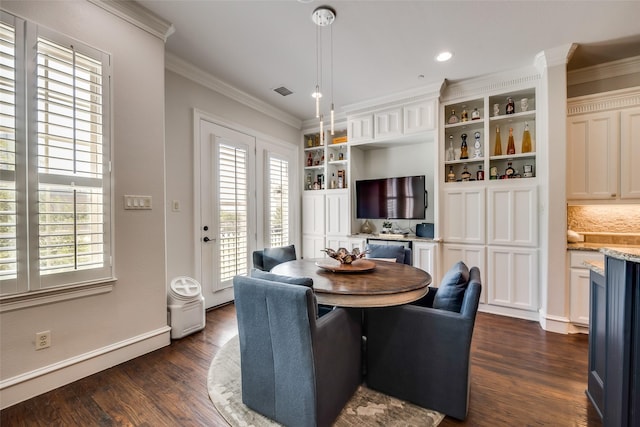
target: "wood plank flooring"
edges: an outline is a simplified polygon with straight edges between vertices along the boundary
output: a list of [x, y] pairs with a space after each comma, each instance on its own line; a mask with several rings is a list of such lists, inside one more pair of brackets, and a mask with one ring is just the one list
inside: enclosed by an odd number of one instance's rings
[[[175, 341], [169, 346], [8, 408], [0, 412], [1, 427], [18, 426], [226, 426], [225, 421], [219, 416], [208, 397], [206, 379], [210, 362], [220, 347], [238, 332], [234, 306], [228, 305], [208, 312], [206, 330]], [[470, 409], [468, 418], [463, 422], [446, 417], [440, 426], [602, 426], [599, 418], [584, 393], [587, 380], [587, 335], [563, 335], [545, 332], [534, 322], [479, 313], [474, 332], [472, 355]]]

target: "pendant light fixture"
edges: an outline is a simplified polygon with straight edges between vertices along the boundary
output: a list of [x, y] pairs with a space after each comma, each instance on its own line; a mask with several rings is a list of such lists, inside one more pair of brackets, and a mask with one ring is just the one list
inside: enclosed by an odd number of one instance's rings
[[[316, 32], [316, 58], [317, 62], [316, 77], [316, 84], [315, 91], [312, 96], [315, 98], [316, 112], [316, 118], [320, 118], [320, 137], [322, 140], [324, 122], [321, 112], [320, 98], [322, 97], [321, 89], [322, 85], [322, 60], [323, 56], [322, 47], [322, 27], [331, 27], [336, 18], [336, 14], [334, 9], [328, 6], [320, 6], [313, 11], [312, 18], [317, 27]], [[330, 84], [331, 100], [330, 125], [331, 135], [334, 135], [334, 114], [333, 91], [333, 37], [331, 28], [330, 35], [330, 76], [331, 80]]]

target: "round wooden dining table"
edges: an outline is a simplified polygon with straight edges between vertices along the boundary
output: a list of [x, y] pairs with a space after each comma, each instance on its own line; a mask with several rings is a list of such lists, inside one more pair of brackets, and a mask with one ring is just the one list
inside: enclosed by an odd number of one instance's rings
[[[319, 304], [346, 307], [381, 307], [405, 304], [419, 299], [425, 295], [432, 280], [430, 274], [418, 268], [409, 265], [382, 260], [366, 259], [355, 261], [351, 270], [343, 270], [339, 268], [332, 269], [331, 266], [339, 266], [338, 262], [329, 258], [301, 259], [286, 262], [278, 265], [270, 271], [275, 274], [296, 277], [309, 277], [313, 279], [313, 287]], [[367, 267], [358, 271], [360, 265]], [[318, 264], [326, 267], [321, 268]]]

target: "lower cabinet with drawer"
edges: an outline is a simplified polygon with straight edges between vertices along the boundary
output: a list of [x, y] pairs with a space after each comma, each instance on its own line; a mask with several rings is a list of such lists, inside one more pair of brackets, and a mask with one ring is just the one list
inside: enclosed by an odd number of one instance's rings
[[572, 324], [577, 327], [578, 332], [588, 333], [589, 317], [590, 305], [589, 307], [590, 289], [590, 271], [588, 267], [584, 265], [584, 261], [595, 261], [604, 262], [604, 255], [596, 251], [571, 250], [569, 253], [569, 261], [570, 269], [569, 273], [570, 283], [570, 313], [569, 317]]

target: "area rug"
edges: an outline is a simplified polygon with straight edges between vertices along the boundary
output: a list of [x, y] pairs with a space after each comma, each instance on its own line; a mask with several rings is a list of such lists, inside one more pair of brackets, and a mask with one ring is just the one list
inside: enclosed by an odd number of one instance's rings
[[[436, 426], [444, 419], [444, 414], [423, 408], [369, 389], [364, 386], [360, 386], [337, 419], [334, 426], [339, 427], [366, 426], [382, 426], [425, 427]], [[210, 367], [207, 380], [209, 396], [217, 410], [231, 426], [254, 427], [278, 426], [281, 425], [253, 411], [242, 403], [241, 390], [240, 354], [238, 337], [235, 336], [221, 348], [214, 358]]]

